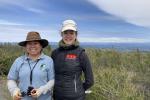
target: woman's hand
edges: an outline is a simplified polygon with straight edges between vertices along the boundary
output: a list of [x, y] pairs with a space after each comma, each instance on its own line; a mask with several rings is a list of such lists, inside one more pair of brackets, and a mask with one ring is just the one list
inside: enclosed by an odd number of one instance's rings
[[22, 97], [21, 96], [20, 90], [15, 90], [13, 94], [13, 100], [21, 100]]
[[39, 97], [41, 95], [41, 91], [40, 93], [39, 89], [33, 89], [31, 92], [31, 96], [35, 98]]

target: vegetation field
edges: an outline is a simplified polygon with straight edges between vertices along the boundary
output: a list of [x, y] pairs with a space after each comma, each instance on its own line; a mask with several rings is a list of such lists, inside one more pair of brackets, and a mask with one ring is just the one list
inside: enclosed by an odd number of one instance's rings
[[[142, 52], [137, 49], [137, 50], [132, 51], [128, 52], [124, 51], [118, 51], [114, 49], [101, 49], [87, 48], [86, 51], [91, 61], [93, 71], [94, 75], [94, 82], [95, 80], [94, 86], [89, 90], [92, 90], [92, 93], [85, 95], [87, 96], [86, 100], [150, 100], [150, 52]], [[20, 47], [14, 44], [11, 44], [7, 43], [5, 44], [0, 44], [0, 100], [11, 100], [6, 85], [6, 75], [7, 75], [11, 65], [15, 59], [19, 56], [24, 54], [23, 48]], [[46, 54], [50, 56], [52, 50], [51, 47], [48, 47], [44, 50], [45, 54]]]

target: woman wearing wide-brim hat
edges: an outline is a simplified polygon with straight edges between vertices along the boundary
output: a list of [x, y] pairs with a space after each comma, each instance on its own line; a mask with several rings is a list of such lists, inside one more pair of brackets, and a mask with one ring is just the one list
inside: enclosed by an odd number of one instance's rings
[[[59, 47], [52, 52], [52, 58], [54, 61], [55, 77], [54, 94], [54, 100], [85, 100], [85, 91], [90, 88], [93, 84], [94, 83], [92, 70], [90, 62], [87, 55], [86, 54], [84, 49], [79, 46], [79, 43], [77, 37], [78, 32], [77, 30], [77, 26], [74, 20], [65, 20], [62, 25], [61, 34], [62, 38], [59, 43]], [[84, 75], [84, 81], [81, 80], [82, 72]]]
[[8, 81], [7, 83], [8, 87], [9, 90], [13, 98], [13, 100], [51, 100], [51, 91], [54, 84], [54, 77], [53, 60], [49, 57], [45, 55], [42, 53], [42, 49], [46, 47], [48, 45], [48, 41], [45, 39], [41, 39], [40, 34], [37, 32], [29, 32], [27, 35], [26, 40], [18, 43], [18, 45], [19, 45], [25, 48], [25, 55], [18, 57], [14, 62], [11, 67], [7, 77]]

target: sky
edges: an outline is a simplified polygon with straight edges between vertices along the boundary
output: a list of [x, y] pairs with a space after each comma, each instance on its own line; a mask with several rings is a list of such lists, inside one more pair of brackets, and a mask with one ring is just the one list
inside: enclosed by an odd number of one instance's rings
[[0, 0], [0, 42], [17, 42], [24, 41], [28, 32], [32, 31], [36, 31], [40, 33], [42, 38], [46, 39], [50, 42], [57, 42], [61, 40], [60, 31], [62, 23], [65, 20], [70, 19], [74, 20], [77, 24], [78, 32], [78, 38], [80, 42], [88, 42], [111, 43], [149, 43], [150, 41], [150, 1], [148, 0]]

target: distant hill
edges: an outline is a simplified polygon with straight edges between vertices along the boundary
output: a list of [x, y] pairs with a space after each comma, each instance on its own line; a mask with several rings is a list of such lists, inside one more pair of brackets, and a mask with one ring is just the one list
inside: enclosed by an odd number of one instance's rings
[[[97, 43], [85, 42], [81, 42], [80, 45], [84, 48], [94, 48], [109, 49], [115, 49], [121, 51], [130, 51], [138, 49], [141, 51], [150, 51], [150, 43]], [[58, 43], [56, 42], [49, 42], [49, 44], [50, 44], [52, 48], [57, 48], [58, 47]], [[15, 42], [11, 43], [7, 42], [9, 43], [0, 43], [0, 44], [11, 45], [17, 45], [17, 43]]]
[[[80, 45], [85, 48], [94, 48], [109, 49], [115, 49], [121, 51], [129, 51], [139, 49], [141, 51], [150, 51], [150, 43], [97, 43], [85, 42], [81, 42]], [[53, 47], [51, 48], [55, 48], [58, 47], [58, 43], [56, 42], [50, 42], [50, 45]]]

